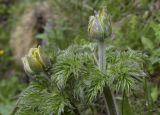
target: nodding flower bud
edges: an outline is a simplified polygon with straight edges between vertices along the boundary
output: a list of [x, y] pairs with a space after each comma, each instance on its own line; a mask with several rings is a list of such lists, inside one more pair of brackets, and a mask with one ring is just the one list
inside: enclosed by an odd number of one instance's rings
[[104, 39], [108, 38], [110, 35], [111, 37], [112, 31], [110, 17], [105, 8], [103, 8], [103, 9], [95, 14], [95, 16], [90, 16], [88, 28], [89, 35], [91, 39], [95, 39], [99, 41], [104, 41]]
[[50, 66], [51, 64], [50, 60], [49, 60], [40, 47], [36, 48], [31, 48], [28, 54], [27, 56], [26, 54], [26, 56], [22, 58], [22, 60], [24, 67], [25, 72], [29, 74], [36, 74], [40, 72], [43, 72], [45, 69], [46, 68]]

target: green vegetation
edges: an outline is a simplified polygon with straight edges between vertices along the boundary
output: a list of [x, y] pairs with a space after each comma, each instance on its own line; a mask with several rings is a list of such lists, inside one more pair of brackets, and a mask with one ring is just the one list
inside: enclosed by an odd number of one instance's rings
[[[106, 102], [107, 98], [113, 98], [105, 95], [109, 92], [106, 92], [107, 86], [109, 86], [117, 107], [120, 115], [158, 115], [160, 112], [159, 105], [160, 61], [160, 4], [159, 0], [88, 0], [15, 0], [11, 1], [7, 0], [0, 0], [0, 115], [46, 115], [50, 114], [61, 115], [88, 115], [107, 114], [107, 104], [108, 108], [112, 108], [113, 102]], [[95, 14], [95, 11], [99, 11], [103, 6], [106, 6], [111, 17], [112, 35], [105, 40], [106, 61], [106, 68], [104, 73], [99, 69], [98, 56], [98, 44], [90, 40], [87, 32], [89, 17]], [[29, 55], [27, 50], [42, 44], [41, 48], [45, 53], [38, 55], [41, 56], [45, 55], [50, 61], [47, 67], [43, 65], [40, 71], [34, 72], [32, 74], [24, 72], [21, 61], [17, 56], [27, 54]], [[30, 38], [35, 44], [26, 45]], [[16, 41], [21, 39], [23, 39], [22, 43]], [[20, 54], [15, 53], [15, 48]], [[36, 66], [34, 62], [31, 68]], [[24, 29], [30, 27], [29, 31]], [[17, 37], [20, 37], [16, 40], [12, 39]], [[42, 64], [40, 60], [38, 63]], [[23, 50], [26, 46], [27, 49]], [[12, 40], [17, 42], [11, 42]]]
[[[114, 91], [128, 94], [132, 91], [134, 91], [137, 86], [136, 85], [143, 81], [143, 77], [145, 75], [142, 69], [143, 57], [142, 53], [136, 53], [135, 51], [129, 50], [127, 52], [119, 51], [112, 47], [107, 48], [108, 58], [107, 57], [108, 67], [106, 73], [102, 73], [98, 68], [97, 62], [95, 58], [95, 54], [94, 53], [96, 48], [94, 44], [87, 44], [83, 46], [74, 45], [69, 47], [65, 50], [59, 51], [56, 56], [54, 60], [55, 61], [52, 65], [51, 69], [46, 71], [48, 73], [42, 73], [39, 75], [34, 76], [34, 80], [29, 86], [21, 95], [18, 104], [19, 109], [18, 114], [22, 115], [27, 113], [42, 114], [51, 114], [53, 113], [58, 115], [64, 112], [64, 114], [78, 114], [74, 113], [77, 108], [81, 113], [79, 114], [94, 114], [88, 111], [93, 108], [96, 114], [99, 112], [94, 104], [94, 100], [96, 100], [97, 95], [102, 93], [104, 87], [107, 83]], [[82, 109], [85, 107], [85, 110]]]

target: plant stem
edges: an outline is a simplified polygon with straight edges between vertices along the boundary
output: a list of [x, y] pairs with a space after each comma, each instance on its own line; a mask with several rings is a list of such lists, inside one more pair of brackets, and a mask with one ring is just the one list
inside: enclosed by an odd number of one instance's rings
[[105, 73], [106, 67], [106, 54], [104, 41], [100, 41], [99, 43], [98, 41], [98, 56], [99, 64], [99, 68], [101, 71]]
[[107, 84], [104, 88], [104, 91], [103, 92], [106, 100], [107, 106], [108, 104], [109, 115], [119, 115], [119, 113], [117, 109], [117, 105], [116, 104], [115, 99], [109, 86]]
[[125, 91], [123, 91], [123, 95], [122, 106], [122, 110], [120, 111], [122, 111], [121, 115], [133, 115], [131, 107], [129, 101], [128, 97]]
[[[118, 112], [114, 97], [110, 88], [106, 83], [106, 87], [105, 85], [104, 90], [103, 92], [105, 97], [106, 105], [106, 107], [108, 115], [119, 115]], [[98, 56], [99, 64], [99, 68], [104, 74], [106, 70], [106, 50], [104, 41], [99, 41], [98, 44]]]

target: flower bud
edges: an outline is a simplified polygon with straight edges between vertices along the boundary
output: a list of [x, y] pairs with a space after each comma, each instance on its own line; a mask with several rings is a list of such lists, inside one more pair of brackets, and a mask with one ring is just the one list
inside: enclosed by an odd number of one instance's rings
[[88, 28], [89, 35], [91, 39], [95, 39], [99, 41], [104, 41], [104, 39], [109, 37], [112, 33], [111, 23], [109, 14], [107, 14], [106, 10], [104, 7], [101, 11], [96, 13], [95, 16], [90, 16]]
[[26, 56], [22, 58], [22, 60], [24, 67], [25, 72], [29, 74], [35, 74], [43, 71], [43, 69], [42, 65], [38, 62], [36, 62], [38, 61], [30, 57]]
[[37, 48], [31, 48], [28, 55], [29, 57], [36, 58], [37, 61], [41, 64], [43, 68], [45, 68], [51, 65], [51, 63], [49, 59], [44, 52], [40, 46]]
[[47, 57], [43, 51], [40, 47], [36, 48], [31, 48], [28, 54], [27, 56], [26, 54], [26, 56], [22, 58], [22, 60], [24, 67], [25, 71], [30, 74], [34, 74], [44, 71], [44, 69], [51, 65], [51, 63], [49, 59]]

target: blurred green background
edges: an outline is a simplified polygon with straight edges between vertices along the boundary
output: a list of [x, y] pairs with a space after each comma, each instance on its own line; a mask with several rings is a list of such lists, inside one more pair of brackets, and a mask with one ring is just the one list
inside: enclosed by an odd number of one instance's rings
[[[150, 95], [154, 107], [150, 110], [156, 115], [160, 112], [158, 108], [160, 105], [159, 95], [160, 75], [160, 0], [22, 0], [0, 0], [0, 115], [10, 115], [14, 111], [14, 107], [19, 94], [28, 84], [29, 80], [28, 76], [24, 73], [20, 58], [27, 52], [30, 47], [34, 47], [39, 44], [43, 44], [43, 39], [50, 38], [48, 42], [52, 48], [56, 48], [54, 47], [57, 46], [64, 49], [71, 44], [84, 44], [89, 42], [88, 37], [87, 31], [89, 16], [95, 14], [93, 13], [103, 6], [107, 6], [109, 12], [112, 18], [112, 22], [113, 34], [111, 39], [106, 40], [108, 44], [116, 46], [117, 48], [124, 49], [131, 48], [142, 52], [148, 56], [146, 63], [146, 71], [148, 74], [148, 81], [149, 87], [147, 90]], [[135, 109], [139, 114], [145, 115], [145, 111], [142, 106], [138, 109]], [[136, 106], [138, 108], [143, 99], [138, 97], [139, 101]]]

